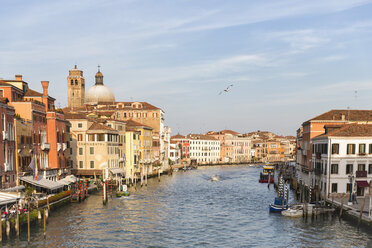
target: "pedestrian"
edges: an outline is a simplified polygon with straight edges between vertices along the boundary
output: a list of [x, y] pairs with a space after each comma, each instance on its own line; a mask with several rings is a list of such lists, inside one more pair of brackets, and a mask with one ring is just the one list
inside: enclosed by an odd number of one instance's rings
[[354, 205], [354, 203], [358, 204], [355, 192], [353, 192], [352, 195], [352, 201]]

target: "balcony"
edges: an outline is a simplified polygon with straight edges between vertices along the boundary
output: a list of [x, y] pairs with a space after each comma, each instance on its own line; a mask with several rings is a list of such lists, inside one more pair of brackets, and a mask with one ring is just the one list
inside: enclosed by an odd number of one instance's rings
[[367, 177], [367, 171], [356, 171], [356, 178], [360, 178]]
[[42, 143], [41, 145], [41, 149], [44, 150], [50, 150], [50, 143]]

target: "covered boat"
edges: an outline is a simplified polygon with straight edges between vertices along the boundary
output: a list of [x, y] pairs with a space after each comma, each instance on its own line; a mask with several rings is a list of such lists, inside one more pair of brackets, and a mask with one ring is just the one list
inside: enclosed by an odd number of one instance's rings
[[287, 205], [285, 201], [283, 205], [283, 198], [281, 197], [275, 197], [275, 199], [274, 204], [270, 204], [269, 208], [270, 212], [280, 212], [284, 210], [287, 210]]
[[266, 165], [263, 167], [263, 171], [260, 173], [260, 177], [259, 182], [262, 183], [268, 183], [270, 179], [270, 183], [274, 183], [274, 178], [275, 166], [271, 165]]

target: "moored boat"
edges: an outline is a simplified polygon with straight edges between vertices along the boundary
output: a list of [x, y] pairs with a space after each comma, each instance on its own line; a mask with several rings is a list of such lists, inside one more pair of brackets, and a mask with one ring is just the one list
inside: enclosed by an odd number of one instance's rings
[[116, 193], [116, 197], [130, 196], [130, 193], [126, 191], [117, 191]]
[[270, 179], [270, 183], [274, 183], [274, 176], [275, 166], [271, 165], [266, 165], [263, 167], [263, 171], [260, 173], [260, 177], [259, 182], [262, 183], [268, 183]]
[[274, 204], [270, 204], [269, 207], [270, 212], [280, 212], [284, 210], [287, 210], [287, 206], [285, 201], [283, 205], [283, 198], [281, 197], [275, 197]]
[[283, 216], [292, 217], [302, 217], [303, 215], [303, 209], [302, 205], [296, 205], [292, 207], [287, 209], [287, 210], [282, 211], [281, 213]]

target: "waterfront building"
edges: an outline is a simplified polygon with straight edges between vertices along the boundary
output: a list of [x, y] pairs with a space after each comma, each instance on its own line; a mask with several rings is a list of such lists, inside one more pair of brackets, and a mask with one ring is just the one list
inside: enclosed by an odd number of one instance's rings
[[27, 82], [23, 81], [22, 75], [16, 75], [15, 80], [3, 80], [0, 86], [0, 91], [9, 100], [9, 105], [13, 106], [17, 116], [31, 122], [33, 132], [32, 141], [33, 145], [32, 152], [35, 154], [40, 172], [39, 174], [48, 179], [56, 180], [68, 174], [70, 169], [68, 148], [69, 144], [69, 124], [64, 118], [63, 112], [55, 108], [55, 99], [48, 95], [48, 91], [49, 81], [41, 81], [43, 93], [38, 92], [30, 89]]
[[181, 162], [181, 150], [182, 146], [176, 141], [175, 140], [171, 140], [169, 150], [169, 160], [170, 160], [172, 164], [180, 164]]
[[132, 120], [152, 128], [152, 161], [160, 161], [164, 168], [166, 168], [168, 163], [168, 151], [170, 134], [171, 130], [164, 125], [164, 111], [161, 109], [146, 102], [138, 102], [134, 101], [130, 102], [117, 102], [113, 93], [103, 82], [103, 75], [99, 69], [95, 76], [96, 80], [94, 85], [89, 88], [85, 94], [81, 93], [85, 90], [85, 84], [82, 71], [75, 66], [75, 69], [69, 71], [69, 75], [67, 79], [68, 91], [68, 108], [63, 109], [65, 112], [72, 111], [84, 113], [87, 115], [92, 113], [98, 116], [104, 116], [108, 118], [125, 121]]
[[197, 134], [188, 134], [185, 139], [188, 139], [190, 146], [190, 159], [192, 163], [193, 160], [200, 164], [218, 163], [220, 160], [220, 141], [217, 139], [209, 135]]
[[101, 123], [94, 118], [88, 117], [80, 113], [66, 113], [66, 118], [71, 122], [71, 147], [73, 170], [74, 175], [86, 177], [94, 177], [101, 176], [105, 179], [110, 177], [111, 170], [119, 168], [119, 132], [111, 127]]
[[[149, 126], [144, 125], [138, 122], [131, 120], [129, 120], [125, 122], [128, 128], [137, 131], [137, 132], [132, 134], [139, 134], [139, 141], [138, 148], [134, 155], [139, 153], [138, 159], [139, 169], [143, 176], [146, 173], [152, 173], [153, 171], [153, 167], [152, 163], [153, 163], [152, 151], [153, 137], [152, 132], [153, 128]], [[132, 144], [132, 145], [136, 146], [136, 144]]]
[[[32, 123], [30, 120], [22, 119], [19, 115], [15, 115], [15, 136], [17, 154], [16, 159], [16, 170], [18, 178], [21, 176], [25, 176], [33, 173], [29, 166], [32, 159], [32, 155], [33, 145], [32, 140], [33, 134]], [[17, 179], [17, 183], [19, 183]]]
[[178, 134], [171, 137], [171, 143], [176, 144], [177, 147], [175, 149], [173, 144], [173, 148], [170, 150], [176, 153], [172, 154], [172, 158], [174, 155], [174, 159], [175, 161], [177, 157], [176, 152], [178, 151], [177, 148], [178, 146], [180, 154], [179, 155], [180, 159], [180, 163], [184, 163], [189, 164], [190, 160], [190, 144], [189, 139], [185, 138], [187, 137], [179, 134]]
[[140, 138], [141, 132], [132, 127], [127, 127], [126, 129], [125, 142], [125, 146], [126, 150], [125, 155], [125, 170], [127, 182], [130, 178], [133, 184], [134, 180], [140, 178], [141, 174], [139, 161], [141, 156], [140, 151]]
[[247, 136], [231, 130], [224, 130], [216, 132], [210, 131], [205, 134], [215, 138], [219, 140], [221, 145], [220, 150], [220, 161], [229, 163], [246, 163], [251, 161], [251, 138]]
[[0, 101], [1, 131], [0, 129], [1, 135], [0, 150], [4, 152], [0, 152], [0, 189], [16, 186], [17, 182], [17, 174], [15, 160], [16, 152], [15, 145], [14, 122], [14, 118], [15, 112], [13, 107], [8, 105], [8, 99], [0, 96]]
[[372, 121], [372, 110], [330, 110], [303, 123], [301, 127], [297, 131], [297, 143], [296, 162], [297, 172], [298, 178], [305, 187], [310, 187], [312, 182], [309, 173], [313, 172], [313, 165], [312, 156], [313, 152], [312, 139], [320, 135], [324, 134], [325, 130], [324, 128], [326, 125], [339, 124], [352, 124], [350, 123], [367, 124]]
[[359, 196], [364, 196], [370, 193], [369, 186], [372, 181], [372, 125], [368, 124], [355, 124], [341, 124], [325, 125], [325, 133], [312, 139], [312, 170], [309, 174], [311, 186], [312, 189], [320, 191], [324, 197], [329, 197], [329, 193], [347, 193], [354, 192]]

